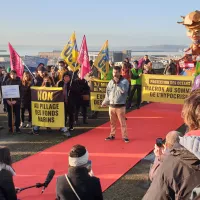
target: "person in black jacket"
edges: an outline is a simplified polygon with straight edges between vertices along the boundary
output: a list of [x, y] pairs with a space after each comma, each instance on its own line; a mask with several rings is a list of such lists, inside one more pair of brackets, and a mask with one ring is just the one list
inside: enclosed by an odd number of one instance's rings
[[36, 86], [42, 86], [44, 75], [45, 77], [46, 70], [44, 66], [39, 66], [37, 69], [37, 74], [35, 78], [33, 80], [33, 85]]
[[[6, 81], [10, 78], [10, 72], [8, 67], [7, 71], [4, 71], [4, 77], [3, 78], [1, 86], [2, 84], [2, 86], [5, 85], [6, 85]], [[3, 110], [6, 114], [7, 110], [7, 104], [6, 99], [3, 99]]]
[[[69, 154], [69, 165], [68, 174], [60, 176], [57, 179], [56, 188], [56, 192], [57, 200], [76, 200], [78, 199], [76, 195], [70, 186], [70, 183], [73, 187], [73, 188], [81, 200], [103, 200], [102, 191], [101, 187], [100, 180], [92, 175], [91, 172], [91, 166], [90, 161], [88, 161], [89, 154], [85, 147], [80, 145], [75, 145], [71, 150]], [[67, 180], [68, 178], [69, 182]]]
[[88, 82], [84, 79], [80, 80], [82, 79], [79, 78], [76, 80], [79, 88], [80, 93], [79, 98], [76, 104], [75, 118], [75, 122], [78, 123], [78, 117], [80, 109], [81, 107], [82, 111], [83, 119], [83, 124], [88, 124], [87, 121], [87, 107], [89, 107], [90, 99], [89, 100], [90, 92], [90, 87], [88, 86]]
[[28, 112], [28, 122], [26, 126], [27, 128], [31, 127], [32, 118], [31, 113], [31, 88], [30, 90], [31, 84], [31, 76], [29, 72], [24, 72], [22, 80], [21, 91], [21, 123], [20, 127], [25, 127], [24, 120], [25, 122], [25, 111], [27, 108]]
[[[15, 98], [17, 99], [8, 99], [6, 100], [7, 104], [8, 120], [9, 132], [13, 132], [12, 127], [12, 121], [13, 119], [12, 114], [15, 114], [14, 115], [15, 121], [16, 133], [20, 133], [20, 128], [19, 130], [20, 124], [20, 106], [21, 102], [20, 98]], [[21, 81], [19, 77], [17, 77], [17, 74], [15, 70], [11, 70], [10, 74], [10, 78], [6, 81], [6, 85], [19, 85], [19, 91], [21, 86]], [[12, 112], [12, 106], [13, 108], [13, 113]]]
[[[32, 80], [32, 85], [40, 87], [40, 85], [41, 87], [43, 83], [43, 79], [45, 75], [46, 70], [44, 66], [44, 64], [40, 63], [38, 66], [36, 71], [37, 73], [36, 77]], [[33, 126], [33, 128], [31, 132], [30, 133], [35, 135], [39, 135], [39, 128], [41, 127], [37, 126]]]
[[69, 131], [73, 131], [74, 129], [74, 120], [75, 106], [80, 98], [80, 89], [76, 80], [73, 80], [71, 83], [71, 79], [73, 78], [71, 73], [69, 72], [65, 72], [63, 75], [63, 80], [58, 82], [58, 87], [63, 87], [64, 100], [65, 104], [65, 122], [68, 115], [69, 119]]
[[15, 176], [15, 172], [12, 167], [12, 163], [10, 154], [10, 150], [6, 147], [0, 146], [0, 199], [3, 200], [17, 200], [16, 192], [13, 180], [13, 176]]

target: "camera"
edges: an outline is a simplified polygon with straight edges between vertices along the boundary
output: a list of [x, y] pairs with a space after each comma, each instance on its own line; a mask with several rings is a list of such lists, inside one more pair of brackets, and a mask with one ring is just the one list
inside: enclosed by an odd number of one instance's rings
[[156, 141], [156, 145], [159, 147], [163, 147], [163, 143], [164, 145], [163, 140], [162, 138], [157, 138]]

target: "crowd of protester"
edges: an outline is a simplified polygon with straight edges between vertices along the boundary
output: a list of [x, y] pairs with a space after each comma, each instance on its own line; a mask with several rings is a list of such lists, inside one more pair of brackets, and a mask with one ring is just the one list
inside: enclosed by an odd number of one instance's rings
[[[185, 124], [188, 128], [187, 132], [181, 134], [180, 132], [174, 131], [169, 132], [166, 136], [165, 142], [157, 139], [154, 148], [155, 160], [150, 169], [149, 176], [151, 184], [147, 192], [143, 198], [143, 200], [166, 200], [170, 199], [175, 200], [196, 200], [200, 199], [200, 119], [200, 88], [192, 91], [188, 98], [186, 99], [182, 110], [182, 114]], [[88, 200], [101, 200], [103, 199], [100, 179], [94, 176], [95, 172], [93, 172], [91, 162], [89, 159], [89, 153], [85, 147], [81, 145], [74, 145], [69, 153], [69, 168], [67, 173], [58, 177], [56, 185], [56, 194], [57, 200], [73, 200], [77, 199]], [[16, 189], [13, 182], [13, 177], [17, 174], [12, 167], [12, 163], [9, 149], [6, 147], [0, 147], [0, 199], [5, 200], [15, 200], [17, 199], [15, 191], [20, 191]]]
[[[14, 124], [16, 133], [21, 133], [21, 128], [28, 128], [32, 127], [31, 106], [31, 86], [46, 87], [63, 87], [63, 91], [65, 99], [65, 114], [66, 122], [65, 127], [61, 127], [60, 131], [66, 136], [70, 136], [69, 131], [73, 131], [74, 127], [74, 124], [78, 124], [80, 110], [83, 116], [83, 124], [87, 124], [87, 109], [89, 106], [89, 99], [90, 89], [88, 83], [85, 79], [81, 80], [78, 72], [73, 73], [64, 61], [59, 61], [58, 68], [54, 66], [45, 66], [41, 62], [34, 73], [34, 75], [28, 71], [24, 72], [22, 79], [18, 78], [16, 71], [8, 69], [6, 71], [0, 67], [0, 82], [1, 86], [6, 85], [19, 85], [20, 91], [20, 98], [14, 99], [3, 99], [4, 111], [8, 113], [8, 122], [9, 132], [13, 132], [12, 128], [13, 120], [11, 108], [12, 106], [15, 121]], [[39, 127], [34, 125], [31, 133], [35, 134], [39, 134]], [[25, 113], [26, 109], [28, 112], [28, 120], [26, 123], [25, 117]], [[47, 128], [48, 132], [52, 129]], [[70, 95], [67, 94], [70, 92]], [[69, 127], [66, 125], [69, 124]]]
[[[149, 176], [151, 184], [147, 192], [142, 200], [163, 200], [167, 199], [182, 200], [195, 200], [200, 199], [200, 104], [200, 89], [196, 87], [185, 101], [182, 112], [182, 116], [188, 131], [182, 135], [176, 131], [169, 132], [166, 136], [165, 142], [158, 140], [154, 147], [155, 160], [150, 169]], [[64, 97], [69, 97], [65, 100], [65, 117], [68, 118], [69, 127], [66, 126], [59, 129], [69, 137], [69, 131], [74, 130], [74, 124], [78, 122], [80, 109], [82, 109], [83, 123], [87, 124], [87, 108], [89, 105], [89, 100], [88, 96], [90, 93], [89, 81], [92, 76], [102, 78], [96, 69], [93, 65], [92, 61], [90, 62], [92, 71], [86, 79], [81, 80], [78, 73], [73, 73], [64, 61], [60, 61], [58, 69], [53, 66], [45, 66], [41, 63], [38, 67], [34, 78], [29, 72], [24, 72], [22, 80], [18, 79], [16, 72], [13, 70], [2, 73], [2, 68], [0, 68], [0, 77], [1, 85], [20, 85], [20, 99], [4, 99], [5, 109], [8, 114], [8, 121], [9, 131], [12, 131], [12, 125], [11, 106], [13, 106], [15, 117], [15, 122], [16, 132], [20, 133], [20, 127], [31, 127], [31, 95], [30, 86], [55, 87], [63, 87]], [[56, 194], [57, 200], [72, 200], [76, 199], [99, 200], [103, 199], [100, 179], [94, 176], [89, 158], [89, 153], [85, 147], [81, 145], [74, 145], [69, 154], [69, 166], [68, 173], [57, 178], [56, 189]], [[131, 107], [132, 101], [135, 91], [137, 91], [137, 101], [136, 106], [140, 109], [141, 97], [141, 74], [154, 74], [151, 61], [145, 55], [142, 65], [137, 60], [131, 65], [128, 59], [124, 60], [121, 68], [114, 67], [114, 63], [109, 64], [111, 73], [102, 79], [113, 79], [113, 68], [119, 72], [122, 72], [120, 76], [127, 80], [129, 83], [134, 82], [133, 87], [129, 87], [129, 91], [127, 108]], [[17, 200], [16, 189], [13, 182], [13, 177], [16, 173], [12, 167], [12, 163], [9, 149], [6, 147], [0, 147], [0, 199], [5, 200]], [[37, 135], [40, 127], [34, 125], [32, 133]], [[28, 123], [25, 122], [24, 112], [28, 110]], [[70, 91], [70, 95], [65, 93]]]
[[[83, 124], [88, 124], [87, 120], [88, 116], [87, 112], [90, 102], [90, 80], [94, 77], [103, 80], [109, 80], [113, 79], [113, 67], [115, 66], [113, 62], [110, 63], [109, 71], [106, 76], [98, 72], [97, 68], [93, 66], [93, 61], [90, 61], [91, 71], [82, 81], [79, 77], [79, 70], [73, 73], [68, 65], [63, 61], [59, 61], [58, 66], [46, 66], [42, 63], [39, 64], [34, 73], [34, 76], [29, 70], [25, 71], [22, 78], [17, 77], [17, 73], [9, 68], [6, 70], [0, 67], [0, 85], [20, 85], [20, 98], [16, 99], [3, 99], [4, 111], [8, 113], [8, 122], [9, 132], [21, 133], [21, 128], [28, 128], [33, 127], [31, 133], [37, 135], [39, 134], [40, 127], [36, 126], [32, 126], [31, 107], [31, 86], [46, 87], [63, 87], [63, 93], [67, 92], [68, 94], [64, 94], [65, 97], [69, 97], [65, 100], [65, 114], [66, 122], [65, 127], [61, 127], [60, 130], [66, 136], [70, 136], [70, 131], [74, 131], [74, 125], [79, 124], [79, 114], [81, 114], [83, 118]], [[135, 91], [137, 91], [137, 103], [136, 105], [138, 109], [140, 108], [141, 98], [141, 75], [144, 73], [153, 73], [152, 64], [147, 55], [143, 58], [143, 62], [139, 64], [137, 60], [131, 64], [127, 57], [122, 63], [121, 70], [121, 76], [129, 81], [129, 92], [126, 109], [131, 108]], [[96, 110], [91, 116], [91, 118], [97, 117], [98, 113]], [[28, 111], [28, 121], [25, 120], [25, 112]], [[13, 108], [15, 123], [13, 120], [11, 108]], [[47, 127], [47, 131], [51, 131], [51, 129]], [[13, 123], [15, 127], [13, 131]], [[131, 82], [133, 86], [131, 88]]]

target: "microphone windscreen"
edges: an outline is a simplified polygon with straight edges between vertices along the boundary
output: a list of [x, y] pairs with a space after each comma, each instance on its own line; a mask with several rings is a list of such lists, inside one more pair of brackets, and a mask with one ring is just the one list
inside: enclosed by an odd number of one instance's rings
[[47, 187], [49, 183], [50, 183], [53, 178], [55, 174], [55, 170], [51, 169], [48, 174], [45, 181], [44, 186]]

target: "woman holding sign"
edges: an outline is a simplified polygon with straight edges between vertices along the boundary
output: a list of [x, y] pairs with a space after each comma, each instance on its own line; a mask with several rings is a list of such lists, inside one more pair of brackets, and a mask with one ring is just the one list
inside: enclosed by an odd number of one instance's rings
[[[12, 99], [7, 99], [6, 101], [7, 105], [8, 119], [9, 132], [14, 132], [13, 127], [13, 116], [14, 114], [15, 121], [16, 133], [21, 133], [20, 128], [19, 130], [20, 124], [20, 106], [21, 102], [20, 98], [14, 98]], [[21, 84], [21, 81], [19, 77], [17, 77], [17, 74], [15, 70], [11, 70], [10, 74], [10, 78], [6, 81], [6, 85], [18, 85], [20, 88]]]

